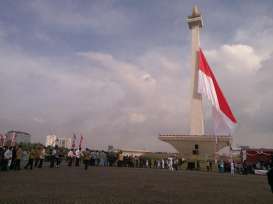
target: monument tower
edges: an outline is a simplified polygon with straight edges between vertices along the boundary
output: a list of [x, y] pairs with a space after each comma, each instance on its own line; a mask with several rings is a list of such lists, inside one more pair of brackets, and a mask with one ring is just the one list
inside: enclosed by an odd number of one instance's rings
[[[172, 145], [177, 150], [181, 157], [190, 160], [200, 160], [215, 159], [216, 151], [226, 146], [230, 146], [232, 137], [228, 134], [216, 134], [204, 135], [204, 121], [202, 100], [204, 95], [210, 100], [216, 113], [217, 113], [216, 122], [217, 127], [225, 127], [229, 128], [230, 121], [236, 123], [237, 122], [231, 111], [229, 106], [218, 84], [216, 79], [205, 58], [200, 47], [200, 31], [203, 26], [203, 22], [201, 14], [196, 5], [195, 7], [194, 5], [191, 16], [188, 16], [187, 21], [189, 28], [191, 31], [191, 56], [192, 78], [191, 91], [190, 130], [190, 134], [175, 135], [171, 134], [163, 135], [159, 135], [159, 139]], [[225, 123], [225, 126], [221, 125]]]
[[192, 50], [191, 54], [192, 56], [191, 60], [192, 72], [192, 82], [191, 89], [192, 87], [191, 100], [191, 114], [190, 119], [191, 117], [190, 126], [190, 134], [193, 135], [204, 135], [204, 123], [202, 105], [202, 96], [198, 91], [198, 71], [197, 54], [199, 50], [200, 46], [200, 28], [201, 30], [203, 24], [201, 15], [196, 5], [193, 8], [192, 15], [188, 17], [187, 21], [188, 21], [189, 28], [191, 31]]

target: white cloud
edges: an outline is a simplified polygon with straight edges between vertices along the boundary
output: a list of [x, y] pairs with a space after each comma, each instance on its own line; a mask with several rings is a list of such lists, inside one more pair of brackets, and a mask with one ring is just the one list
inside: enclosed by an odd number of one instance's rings
[[141, 123], [145, 122], [146, 118], [146, 116], [142, 113], [128, 113], [130, 122], [135, 123]]
[[85, 53], [80, 53], [80, 56], [82, 56], [89, 60], [92, 63], [96, 63], [96, 64], [104, 66], [112, 75], [115, 79], [118, 78], [119, 82], [120, 83], [134, 89], [134, 91], [138, 92], [138, 94], [144, 95], [148, 92], [150, 93], [155, 89], [156, 83], [156, 79], [155, 79], [148, 73], [147, 72], [140, 69], [139, 65], [118, 60], [111, 55], [109, 54], [94, 52], [87, 52]]
[[80, 56], [82, 56], [90, 60], [93, 60], [97, 62], [104, 63], [106, 62], [111, 63], [113, 60], [113, 56], [109, 54], [97, 52], [78, 52], [80, 53], [76, 53]]
[[[235, 34], [234, 39], [235, 41], [250, 45], [255, 48], [255, 52], [264, 59], [266, 60], [270, 58], [273, 51], [273, 46], [272, 48], [273, 40], [273, 35], [272, 37], [273, 29], [273, 17], [266, 14], [266, 12], [265, 11], [264, 15], [255, 16], [255, 18], [247, 22], [240, 27], [238, 29]], [[272, 13], [270, 10], [270, 14]]]
[[206, 51], [206, 56], [210, 59], [210, 63], [217, 63], [221, 68], [225, 68], [231, 71], [236, 73], [240, 72], [249, 73], [255, 72], [261, 68], [261, 64], [264, 59], [255, 52], [254, 48], [248, 45], [238, 44], [234, 44], [230, 45], [226, 44], [217, 49], [218, 50], [210, 50]]
[[38, 117], [34, 117], [33, 120], [34, 121], [39, 124], [42, 124], [46, 122], [43, 118]]

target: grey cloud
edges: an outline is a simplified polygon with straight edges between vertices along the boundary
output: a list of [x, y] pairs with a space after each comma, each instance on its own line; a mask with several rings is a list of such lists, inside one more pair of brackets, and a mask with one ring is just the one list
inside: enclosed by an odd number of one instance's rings
[[80, 4], [73, 2], [72, 1], [66, 4], [56, 2], [53, 4], [47, 1], [34, 1], [29, 5], [29, 9], [44, 21], [44, 23], [58, 26], [69, 29], [73, 28], [75, 33], [75, 31], [82, 32], [82, 30], [87, 30], [92, 29], [92, 30], [101, 34], [112, 34], [121, 32], [126, 27], [130, 26], [130, 23], [124, 11], [117, 8], [113, 6], [111, 1], [97, 1], [96, 3]]
[[[43, 141], [48, 133], [54, 133], [64, 136], [71, 136], [73, 132], [81, 132], [87, 136], [87, 140], [90, 145], [96, 147], [106, 147], [106, 145], [111, 144], [127, 147], [141, 148], [142, 146], [156, 150], [158, 146], [170, 150], [169, 146], [160, 142], [157, 138], [159, 132], [169, 130], [173, 132], [183, 130], [183, 112], [187, 112], [182, 108], [188, 105], [182, 99], [186, 92], [182, 92], [187, 86], [179, 78], [178, 72], [179, 63], [173, 59], [166, 57], [159, 53], [152, 57], [143, 56], [134, 62], [128, 62], [117, 59], [109, 54], [97, 53], [87, 53], [83, 55], [81, 65], [85, 65], [78, 72], [72, 71], [71, 65], [67, 62], [52, 61], [46, 58], [41, 59], [15, 52], [6, 54], [2, 52], [2, 58], [0, 62], [3, 73], [0, 77], [3, 84], [10, 84], [10, 86], [1, 86], [1, 92], [6, 94], [1, 103], [5, 109], [1, 109], [1, 129], [18, 128], [26, 129], [34, 134], [34, 141]], [[157, 70], [149, 71], [146, 67], [152, 68], [158, 66]], [[80, 61], [79, 57], [75, 54], [76, 61]], [[58, 69], [53, 69], [52, 66], [58, 66]], [[160, 74], [164, 72], [164, 78]], [[172, 77], [168, 79], [168, 73]]]

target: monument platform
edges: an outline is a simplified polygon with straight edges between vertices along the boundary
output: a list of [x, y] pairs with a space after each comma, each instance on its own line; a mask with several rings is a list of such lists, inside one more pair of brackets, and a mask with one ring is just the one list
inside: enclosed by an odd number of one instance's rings
[[160, 133], [159, 137], [160, 140], [168, 143], [172, 145], [178, 152], [181, 157], [188, 160], [209, 160], [207, 159], [214, 160], [215, 158], [215, 153], [221, 149], [225, 147], [230, 145], [232, 141], [232, 136], [216, 135], [162, 135]]

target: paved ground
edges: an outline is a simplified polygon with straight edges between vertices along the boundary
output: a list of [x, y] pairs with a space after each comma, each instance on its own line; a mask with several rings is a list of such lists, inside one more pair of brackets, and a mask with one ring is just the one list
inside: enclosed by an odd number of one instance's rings
[[224, 174], [189, 171], [170, 172], [166, 170], [148, 169], [112, 168], [93, 167], [85, 171], [82, 167], [78, 168], [62, 167], [58, 169], [49, 169], [49, 168], [29, 170], [22, 170], [19, 172], [0, 172], [0, 203], [48, 203], [52, 204], [59, 203], [67, 203], [76, 204], [87, 203], [108, 204], [125, 203], [132, 204], [137, 203], [141, 204], [150, 203], [156, 203], [160, 204], [167, 203], [184, 203], [186, 204], [197, 203], [223, 204], [238, 203], [242, 204], [261, 203], [269, 204], [273, 203], [273, 195], [270, 191], [266, 181], [266, 177], [249, 175], [247, 176], [232, 176]]

